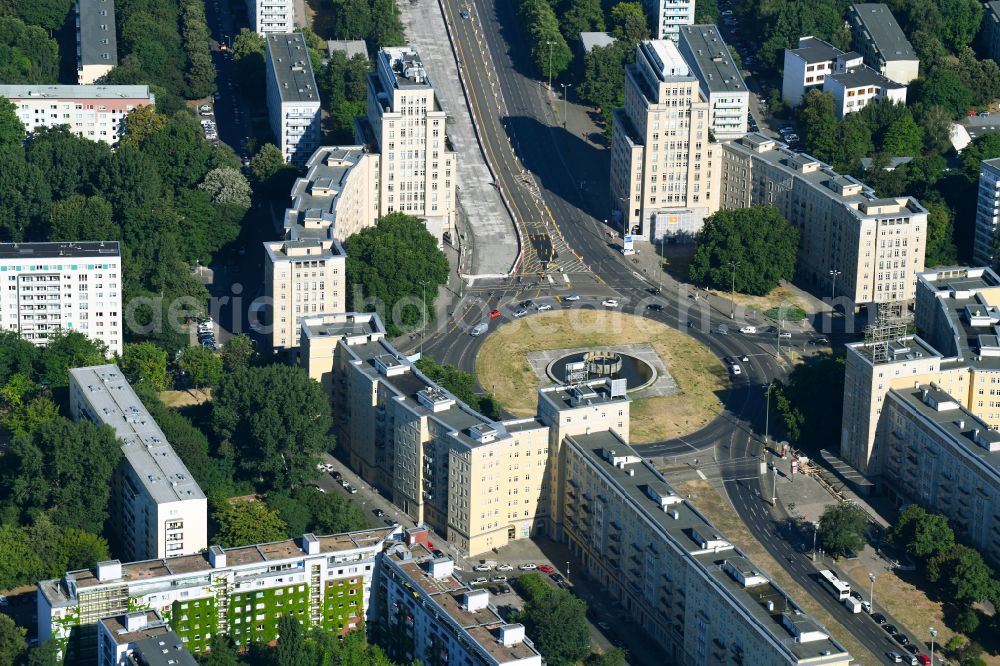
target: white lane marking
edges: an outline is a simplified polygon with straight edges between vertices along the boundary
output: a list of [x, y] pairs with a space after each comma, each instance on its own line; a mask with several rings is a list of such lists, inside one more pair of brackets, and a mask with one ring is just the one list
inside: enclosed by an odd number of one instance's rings
[[704, 473], [700, 470], [696, 470], [698, 476], [703, 480], [707, 480], [707, 478]]

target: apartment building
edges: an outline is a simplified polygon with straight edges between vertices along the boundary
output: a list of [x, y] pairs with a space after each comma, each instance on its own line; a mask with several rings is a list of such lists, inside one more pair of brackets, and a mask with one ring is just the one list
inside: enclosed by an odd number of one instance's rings
[[121, 260], [119, 243], [115, 241], [89, 242], [0, 243], [0, 330], [16, 331], [21, 337], [39, 346], [47, 344], [49, 337], [60, 330], [77, 331], [106, 345], [108, 354], [122, 354]]
[[826, 77], [823, 89], [834, 97], [836, 115], [841, 118], [850, 113], [859, 112], [870, 103], [884, 99], [888, 100], [895, 104], [906, 104], [907, 87], [883, 76], [874, 70], [864, 65], [860, 65], [840, 72], [836, 72]]
[[117, 550], [127, 559], [173, 558], [201, 551], [207, 546], [207, 499], [188, 469], [176, 454], [165, 436], [117, 367], [110, 364], [69, 369], [69, 392], [71, 413], [75, 421], [85, 418], [95, 423], [110, 425], [119, 441], [124, 455], [115, 474], [112, 490], [111, 515], [113, 529], [119, 542]]
[[297, 179], [291, 192], [292, 205], [284, 214], [284, 238], [290, 240], [323, 233], [330, 228], [333, 239], [342, 242], [355, 233], [374, 225], [379, 216], [379, 154], [368, 152], [364, 146], [320, 146], [306, 162], [306, 175]]
[[302, 33], [267, 33], [266, 38], [266, 86], [267, 104], [270, 126], [286, 161], [299, 165], [304, 164], [319, 145], [320, 131], [320, 100], [307, 47]]
[[984, 3], [984, 15], [980, 33], [980, 41], [988, 57], [1000, 62], [1000, 0], [991, 0]]
[[677, 42], [681, 27], [694, 24], [696, 4], [695, 0], [643, 0], [643, 6], [655, 26], [656, 38], [660, 40], [668, 39]]
[[565, 514], [563, 537], [571, 550], [581, 561], [588, 577], [599, 584], [661, 647], [664, 663], [680, 664], [738, 663], [747, 666], [774, 666], [778, 664], [797, 664], [849, 666], [852, 657], [818, 622], [807, 614], [772, 578], [730, 542], [650, 464], [614, 432], [599, 430], [567, 436], [560, 462], [562, 482], [559, 487]]
[[996, 242], [997, 226], [1000, 221], [1000, 158], [981, 160], [977, 202], [973, 257], [976, 264], [983, 266], [994, 266], [996, 255]]
[[428, 229], [440, 242], [454, 238], [456, 198], [457, 158], [447, 140], [446, 112], [439, 103], [430, 78], [417, 51], [410, 47], [386, 47], [379, 52], [375, 62], [375, 70], [367, 78], [368, 96], [367, 116], [356, 119], [356, 139], [379, 153], [379, 215], [400, 212], [423, 218]]
[[295, 12], [293, 0], [246, 0], [247, 13], [250, 23], [250, 29], [263, 36], [273, 33], [289, 34], [295, 32]]
[[866, 64], [880, 74], [897, 83], [905, 85], [918, 77], [919, 69], [919, 60], [912, 46], [906, 38], [887, 5], [880, 3], [853, 4], [848, 10], [848, 22], [852, 35], [852, 47], [862, 55]]
[[641, 42], [636, 48], [636, 62], [626, 66], [624, 108], [613, 111], [610, 180], [613, 204], [623, 218], [623, 230], [645, 240], [690, 241], [700, 229], [704, 219], [719, 208], [720, 147], [710, 137], [711, 111], [708, 100], [702, 95], [699, 82], [673, 42], [665, 39]]
[[81, 85], [92, 84], [118, 64], [117, 59], [117, 44], [114, 0], [76, 0], [75, 7], [76, 19], [77, 83]]
[[270, 324], [272, 350], [289, 350], [299, 346], [299, 321], [303, 316], [327, 312], [341, 312], [345, 311], [346, 285], [345, 269], [346, 255], [342, 246], [332, 235], [332, 228], [293, 227], [290, 239], [264, 242], [265, 259], [264, 274], [266, 295], [271, 298]]
[[40, 85], [18, 84], [14, 85], [0, 85], [0, 96], [14, 104], [17, 116], [29, 134], [41, 127], [67, 126], [71, 132], [84, 138], [115, 145], [125, 130], [124, 120], [127, 114], [134, 109], [155, 104], [155, 97], [147, 85]]
[[374, 639], [395, 663], [453, 664], [475, 664], [485, 666], [542, 666], [542, 657], [525, 634], [525, 625], [505, 622], [491, 601], [488, 589], [472, 589], [454, 576], [454, 561], [448, 558], [434, 558], [426, 548], [416, 544], [411, 547], [399, 543], [389, 548], [381, 557], [375, 583], [369, 629]]
[[749, 91], [733, 58], [716, 25], [705, 24], [681, 27], [677, 44], [680, 53], [699, 82], [701, 96], [709, 102], [709, 127], [717, 141], [737, 138], [746, 134], [749, 109]]
[[928, 212], [912, 197], [878, 198], [873, 190], [852, 177], [839, 174], [831, 167], [803, 153], [798, 153], [762, 134], [755, 133], [721, 145], [721, 204], [725, 209], [763, 205], [775, 206], [799, 232], [798, 276], [802, 283], [823, 296], [828, 296], [832, 287], [830, 271], [838, 271], [835, 296], [847, 298], [854, 308], [874, 303], [913, 301], [916, 275], [924, 270], [924, 255]]
[[157, 612], [190, 652], [198, 654], [209, 648], [212, 638], [218, 634], [230, 636], [239, 648], [256, 641], [269, 642], [276, 639], [280, 615], [292, 613], [308, 626], [343, 635], [362, 626], [368, 608], [376, 559], [388, 541], [401, 535], [399, 526], [324, 536], [306, 534], [297, 539], [228, 548], [213, 545], [204, 552], [171, 559], [155, 559], [122, 564], [117, 560], [98, 563], [95, 568], [68, 572], [62, 578], [39, 582], [36, 595], [39, 642], [54, 639], [65, 663], [78, 663], [93, 657], [97, 649], [97, 625], [101, 620], [125, 615], [131, 608]]
[[196, 666], [197, 663], [180, 638], [156, 611], [139, 610], [103, 619], [97, 623], [98, 666]]
[[958, 403], [992, 428], [1000, 427], [1000, 357], [1000, 328], [1000, 277], [990, 268], [959, 267], [928, 271], [917, 276], [915, 311], [916, 335], [896, 335], [887, 339], [869, 340], [847, 346], [841, 456], [862, 473], [875, 476], [882, 473], [887, 463], [886, 456], [876, 444], [878, 432], [887, 427], [884, 405], [888, 391], [912, 388], [917, 384], [930, 385], [953, 396]]
[[902, 502], [914, 502], [932, 511], [944, 514], [995, 567], [1000, 563], [1000, 432], [961, 404], [961, 400], [929, 384], [915, 384], [910, 387], [890, 389], [884, 402], [885, 426], [879, 431], [877, 447], [882, 450], [883, 476], [888, 492]]

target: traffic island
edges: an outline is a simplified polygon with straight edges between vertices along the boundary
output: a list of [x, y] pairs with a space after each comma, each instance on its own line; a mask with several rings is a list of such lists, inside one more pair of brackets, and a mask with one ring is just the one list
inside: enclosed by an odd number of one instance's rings
[[721, 398], [729, 383], [725, 369], [707, 348], [685, 334], [653, 320], [620, 312], [583, 309], [571, 309], [539, 313], [510, 322], [498, 328], [486, 339], [477, 356], [476, 369], [480, 384], [493, 394], [505, 409], [516, 416], [527, 417], [536, 414], [537, 388], [555, 383], [538, 372], [538, 358], [546, 352], [592, 349], [598, 350], [634, 348], [649, 348], [668, 373], [663, 373], [677, 389], [672, 391], [642, 391], [634, 398], [631, 409], [630, 439], [634, 445], [668, 440], [696, 431], [716, 417], [722, 410]]

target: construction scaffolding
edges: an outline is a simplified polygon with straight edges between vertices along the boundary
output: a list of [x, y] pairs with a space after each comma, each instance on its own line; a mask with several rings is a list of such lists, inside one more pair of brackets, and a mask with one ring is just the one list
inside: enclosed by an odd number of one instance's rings
[[877, 317], [875, 323], [866, 326], [864, 333], [864, 345], [870, 353], [873, 364], [889, 361], [890, 346], [905, 337], [912, 318], [904, 304], [897, 302], [883, 302], [878, 304]]

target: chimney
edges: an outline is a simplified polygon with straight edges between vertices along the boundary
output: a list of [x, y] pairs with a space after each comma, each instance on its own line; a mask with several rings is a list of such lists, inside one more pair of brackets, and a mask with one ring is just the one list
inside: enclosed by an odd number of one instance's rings
[[222, 568], [226, 567], [226, 554], [223, 548], [218, 545], [212, 545], [209, 549], [209, 560], [213, 568]]

